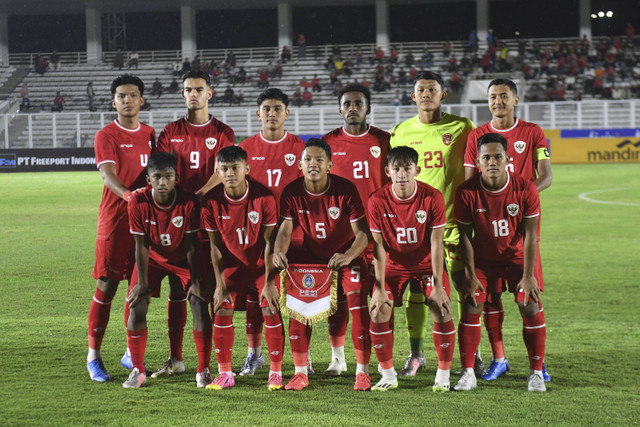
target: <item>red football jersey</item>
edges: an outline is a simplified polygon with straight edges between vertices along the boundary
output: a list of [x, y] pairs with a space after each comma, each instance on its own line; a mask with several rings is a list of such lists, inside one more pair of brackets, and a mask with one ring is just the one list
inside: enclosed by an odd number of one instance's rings
[[407, 267], [412, 267], [420, 265], [430, 266], [431, 260], [430, 231], [435, 228], [445, 227], [446, 221], [444, 198], [438, 190], [417, 180], [413, 195], [406, 199], [401, 199], [395, 192], [391, 182], [371, 195], [368, 204], [369, 223], [371, 232], [382, 234], [387, 250], [389, 263]]
[[299, 178], [284, 188], [281, 203], [282, 217], [293, 221], [294, 228], [298, 226], [302, 229], [304, 236], [303, 247], [319, 259], [328, 261], [336, 253], [342, 253], [349, 249], [355, 238], [351, 225], [365, 216], [364, 209], [355, 185], [347, 179], [329, 174], [329, 187], [324, 192], [317, 194], [307, 191], [304, 186], [304, 178]]
[[549, 149], [547, 139], [539, 126], [533, 123], [527, 122], [516, 118], [515, 124], [511, 127], [507, 129], [498, 129], [494, 128], [492, 122], [487, 123], [471, 131], [468, 138], [465, 154], [465, 167], [476, 167], [477, 147], [477, 141], [483, 135], [489, 133], [498, 133], [507, 139], [507, 153], [511, 159], [507, 167], [509, 172], [514, 172], [532, 181], [536, 180], [537, 163], [536, 152], [539, 149]]
[[283, 189], [296, 178], [301, 177], [302, 173], [298, 166], [301, 154], [305, 147], [305, 142], [295, 135], [286, 132], [281, 140], [273, 141], [267, 140], [261, 132], [250, 137], [239, 144], [248, 154], [247, 162], [250, 167], [250, 176], [255, 180], [266, 186], [273, 192], [275, 199], [279, 203]]
[[215, 162], [217, 154], [222, 148], [235, 145], [235, 136], [233, 131], [230, 127], [211, 116], [209, 121], [203, 124], [191, 124], [184, 118], [168, 124], [162, 131], [158, 139], [158, 151], [174, 152], [178, 158], [178, 170], [180, 186], [187, 191], [196, 192], [206, 184], [215, 171]]
[[486, 189], [481, 181], [481, 174], [478, 174], [461, 185], [457, 191], [455, 205], [455, 217], [458, 222], [464, 224], [473, 224], [474, 232], [473, 243], [476, 265], [480, 267], [487, 264], [496, 265], [522, 264], [524, 255], [523, 250], [524, 236], [522, 224], [524, 219], [540, 216], [539, 194], [533, 182], [515, 174], [507, 173], [508, 179], [506, 184], [503, 188], [494, 191]]
[[356, 186], [363, 204], [366, 205], [371, 193], [377, 190], [390, 181], [385, 173], [385, 169], [389, 147], [390, 134], [376, 127], [369, 126], [366, 132], [360, 135], [349, 134], [342, 126], [321, 137], [331, 146], [333, 166], [331, 173], [352, 181]]
[[[155, 144], [155, 130], [149, 126], [140, 123], [136, 129], [129, 129], [122, 126], [116, 120], [102, 129], [95, 136], [94, 146], [97, 168], [106, 163], [114, 163], [116, 168], [116, 175], [129, 190], [146, 187], [146, 167], [149, 156]], [[127, 207], [127, 202], [119, 197], [105, 186], [99, 211], [97, 239], [106, 239], [121, 220], [128, 224]]]
[[148, 236], [150, 241], [149, 254], [150, 258], [160, 263], [168, 263], [175, 264], [186, 259], [186, 254], [183, 247], [183, 238], [186, 233], [194, 233], [199, 231], [199, 219], [200, 214], [198, 200], [193, 194], [176, 187], [176, 194], [174, 202], [169, 206], [159, 206], [153, 198], [153, 190], [150, 186], [143, 191], [134, 194], [130, 200], [128, 208], [130, 221], [130, 230], [132, 234]]
[[264, 268], [264, 248], [265, 244], [262, 231], [262, 226], [276, 226], [278, 220], [276, 201], [270, 190], [258, 182], [247, 179], [247, 190], [241, 198], [233, 199], [227, 195], [222, 184], [215, 186], [204, 198], [202, 204], [202, 219], [203, 227], [208, 231], [219, 231], [224, 245], [222, 252], [225, 267], [236, 266], [240, 265], [252, 270]]

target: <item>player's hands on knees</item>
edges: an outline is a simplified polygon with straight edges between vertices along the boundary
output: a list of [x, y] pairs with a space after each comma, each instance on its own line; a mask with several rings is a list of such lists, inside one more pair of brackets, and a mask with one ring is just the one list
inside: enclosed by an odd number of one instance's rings
[[388, 305], [390, 308], [394, 308], [385, 290], [376, 286], [371, 296], [370, 305], [370, 312], [372, 319], [378, 316], [384, 305]]
[[288, 267], [288, 260], [285, 253], [279, 252], [274, 252], [272, 259], [273, 264], [275, 268], [280, 269], [287, 269]]
[[533, 276], [523, 276], [517, 286], [517, 291], [523, 290], [524, 294], [524, 306], [528, 306], [527, 305], [530, 299], [537, 303], [539, 298], [540, 292], [537, 282], [536, 278]]
[[446, 292], [442, 286], [434, 287], [428, 299], [431, 306], [436, 306], [439, 311], [440, 315], [444, 318], [446, 315], [451, 313], [451, 304], [450, 299], [447, 295]]
[[214, 312], [217, 312], [221, 307], [223, 303], [227, 302], [231, 303], [231, 298], [229, 290], [222, 284], [218, 283], [215, 290], [213, 298], [214, 306]]
[[352, 259], [344, 254], [340, 253], [335, 253], [330, 259], [327, 266], [331, 269], [336, 271], [342, 268], [347, 266], [351, 263]]
[[189, 299], [192, 295], [207, 303], [211, 301], [211, 296], [212, 298], [211, 292], [208, 286], [203, 282], [199, 280], [192, 280], [191, 285], [187, 294], [187, 299]]
[[133, 287], [129, 292], [127, 299], [129, 303], [130, 308], [134, 307], [135, 305], [144, 300], [150, 301], [151, 296], [148, 287], [143, 286], [139, 283]]
[[473, 307], [477, 307], [477, 302], [475, 296], [476, 291], [480, 290], [481, 292], [485, 292], [485, 289], [483, 285], [475, 275], [474, 275], [468, 279], [468, 285], [464, 296], [470, 300]]
[[264, 298], [267, 302], [270, 309], [272, 313], [277, 313], [280, 309], [280, 295], [277, 288], [273, 282], [271, 283], [266, 283], [263, 289], [260, 298], [260, 302]]

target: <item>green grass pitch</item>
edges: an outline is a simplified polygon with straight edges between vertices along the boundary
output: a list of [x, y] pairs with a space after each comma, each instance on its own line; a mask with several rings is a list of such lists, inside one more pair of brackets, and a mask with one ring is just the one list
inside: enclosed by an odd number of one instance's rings
[[[309, 388], [302, 392], [267, 392], [267, 369], [263, 368], [253, 377], [239, 379], [234, 389], [215, 392], [195, 388], [196, 355], [189, 326], [185, 334], [185, 374], [165, 379], [151, 380], [140, 390], [124, 390], [121, 385], [128, 373], [118, 363], [127, 343], [123, 321], [124, 283], [116, 296], [103, 348], [103, 359], [114, 381], [103, 384], [91, 382], [85, 369], [87, 313], [95, 282], [90, 276], [93, 263], [97, 213], [102, 187], [99, 172], [11, 174], [0, 174], [0, 374], [0, 425], [347, 425], [632, 425], [640, 423], [640, 331], [638, 309], [640, 305], [640, 172], [637, 165], [555, 165], [553, 186], [542, 193], [542, 234], [541, 251], [547, 291], [543, 296], [548, 330], [546, 363], [553, 379], [545, 395], [526, 392], [528, 364], [521, 336], [521, 320], [511, 299], [506, 297], [505, 346], [513, 371], [493, 383], [479, 381], [478, 389], [468, 393], [436, 394], [430, 391], [437, 361], [429, 333], [426, 345], [428, 368], [413, 378], [400, 378], [400, 388], [386, 393], [353, 392], [355, 358], [348, 334], [346, 347], [349, 372], [336, 380], [311, 377]], [[149, 338], [146, 359], [149, 368], [159, 368], [169, 351], [166, 333], [166, 288], [162, 298], [153, 301], [149, 313]], [[329, 362], [330, 352], [325, 321], [314, 328], [312, 351], [315, 369], [321, 372]], [[399, 370], [408, 351], [403, 309], [397, 309], [395, 363]], [[237, 312], [234, 366], [239, 366], [247, 353], [242, 314]], [[285, 382], [293, 371], [289, 343], [285, 346]], [[480, 347], [486, 360], [490, 355], [485, 333]], [[453, 370], [459, 370], [459, 355], [456, 347]], [[372, 356], [371, 369], [377, 382], [376, 361]], [[452, 386], [458, 378], [452, 374]]]

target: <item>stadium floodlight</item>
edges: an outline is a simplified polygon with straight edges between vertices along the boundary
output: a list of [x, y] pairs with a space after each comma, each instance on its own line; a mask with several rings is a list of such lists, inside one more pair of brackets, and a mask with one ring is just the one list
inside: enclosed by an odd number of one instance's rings
[[606, 14], [602, 11], [599, 11], [598, 13], [598, 17], [603, 18], [605, 15]]
[[611, 11], [607, 11], [606, 13], [606, 17], [611, 18], [613, 17], [613, 12]]

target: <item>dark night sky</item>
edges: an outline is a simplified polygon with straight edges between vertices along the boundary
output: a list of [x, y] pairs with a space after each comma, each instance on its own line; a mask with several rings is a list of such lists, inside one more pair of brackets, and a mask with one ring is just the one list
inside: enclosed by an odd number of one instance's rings
[[[523, 37], [574, 37], [579, 33], [578, 16], [579, 0], [538, 0], [534, 2], [525, 1], [491, 0], [490, 5], [490, 26], [499, 38], [513, 38], [516, 31]], [[466, 40], [470, 30], [475, 27], [475, 5], [473, 1], [454, 3], [455, 11], [451, 3], [390, 6], [390, 37], [392, 42], [436, 40]], [[277, 45], [276, 8], [248, 10], [204, 10], [197, 13], [196, 19], [197, 27], [196, 39], [198, 48], [231, 48], [273, 46]], [[309, 44], [375, 43], [375, 7], [371, 6], [317, 7], [293, 7], [293, 34], [304, 33]], [[86, 50], [85, 35], [85, 18], [82, 14], [49, 16], [9, 16], [9, 52], [14, 53], [58, 50], [69, 52]], [[180, 19], [178, 10], [174, 12], [127, 13], [125, 17], [127, 32], [127, 50], [180, 50]], [[622, 35], [630, 16], [635, 18], [636, 29], [640, 32], [636, 0], [592, 0], [593, 10], [614, 10], [614, 19], [596, 20], [591, 27], [594, 35]]]

